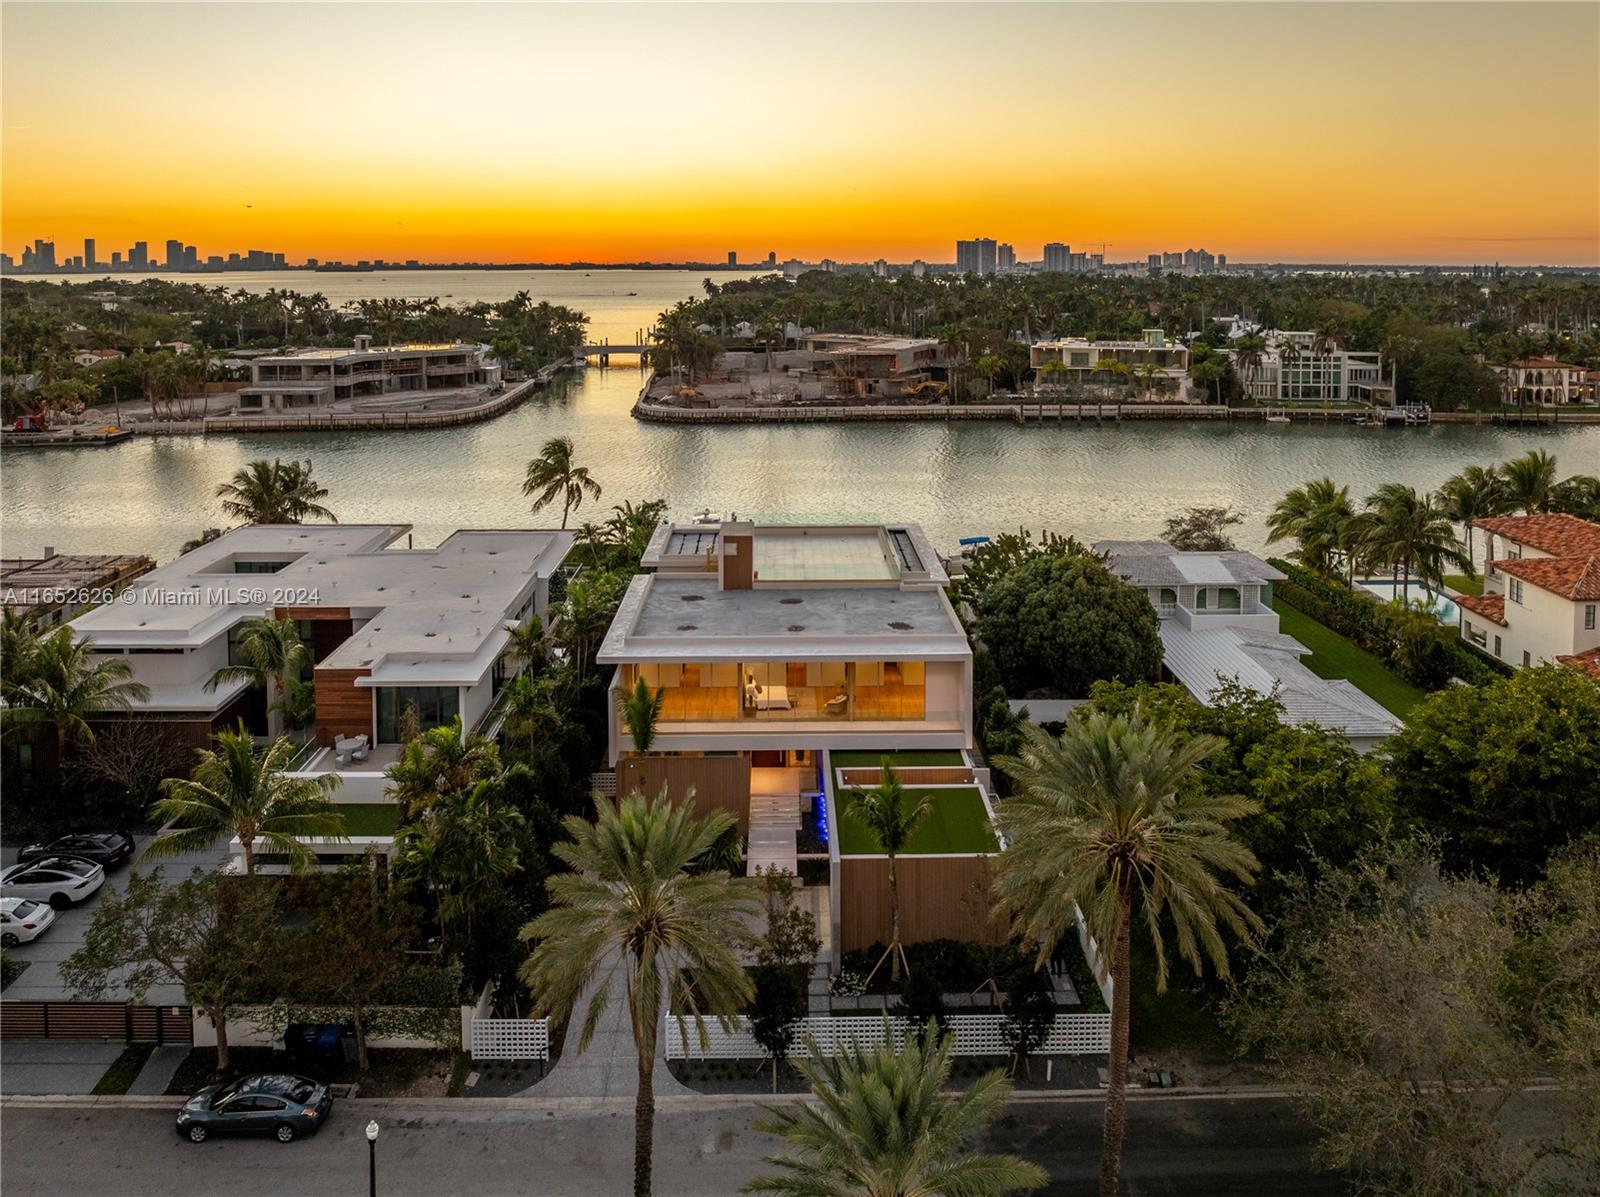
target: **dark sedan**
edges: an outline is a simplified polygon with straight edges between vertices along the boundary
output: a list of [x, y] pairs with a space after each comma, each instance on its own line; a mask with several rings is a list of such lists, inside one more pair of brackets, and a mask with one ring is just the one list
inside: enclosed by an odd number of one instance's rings
[[188, 1099], [176, 1118], [176, 1133], [196, 1143], [204, 1142], [210, 1135], [233, 1134], [270, 1134], [286, 1144], [298, 1135], [316, 1132], [330, 1113], [333, 1101], [330, 1090], [320, 1082], [292, 1074], [252, 1074], [221, 1085], [209, 1086]]
[[91, 832], [66, 835], [46, 844], [30, 844], [18, 853], [18, 862], [29, 863], [50, 856], [68, 856], [93, 861], [108, 870], [131, 859], [134, 854], [134, 839], [126, 832]]

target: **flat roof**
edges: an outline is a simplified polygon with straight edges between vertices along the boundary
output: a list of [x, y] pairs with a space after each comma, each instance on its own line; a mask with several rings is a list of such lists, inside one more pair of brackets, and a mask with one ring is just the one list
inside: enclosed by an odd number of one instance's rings
[[[972, 785], [947, 787], [906, 787], [906, 797], [913, 803], [925, 795], [932, 798], [932, 808], [920, 821], [897, 856], [994, 853], [999, 847], [980, 789]], [[849, 813], [849, 791], [843, 791], [836, 798], [839, 846], [841, 856], [874, 856], [883, 854], [883, 848], [875, 835]]]
[[876, 529], [802, 529], [786, 533], [758, 530], [753, 538], [755, 578], [760, 581], [814, 581], [891, 580], [899, 577], [899, 571], [890, 560]]
[[758, 659], [818, 660], [966, 658], [971, 654], [967, 639], [942, 590], [934, 587], [904, 588], [888, 586], [806, 586], [721, 590], [714, 576], [664, 574], [639, 575], [632, 581], [598, 655], [601, 663], [656, 660], [703, 661]]
[[1107, 569], [1137, 586], [1150, 586], [1259, 584], [1283, 579], [1286, 575], [1255, 555], [1244, 551], [1202, 552], [1183, 552], [1161, 541], [1098, 541], [1092, 546], [1094, 551], [1107, 555]]
[[448, 342], [444, 343], [412, 343], [397, 345], [375, 346], [365, 349], [350, 347], [300, 349], [281, 354], [265, 355], [255, 359], [257, 364], [292, 364], [313, 361], [338, 361], [385, 357], [405, 354], [480, 351], [484, 348], [481, 344], [469, 342]]
[[[392, 547], [411, 529], [409, 524], [353, 525], [256, 525], [234, 530], [139, 578], [117, 603], [100, 607], [71, 622], [76, 631], [97, 646], [197, 648], [243, 620], [269, 615], [276, 606], [349, 609], [355, 633], [318, 664], [325, 668], [372, 669], [371, 684], [470, 684], [481, 677], [508, 640], [504, 625], [528, 601], [538, 577], [553, 574], [573, 542], [573, 532], [550, 530], [461, 530], [431, 549]], [[235, 573], [236, 563], [289, 562], [275, 573]]]

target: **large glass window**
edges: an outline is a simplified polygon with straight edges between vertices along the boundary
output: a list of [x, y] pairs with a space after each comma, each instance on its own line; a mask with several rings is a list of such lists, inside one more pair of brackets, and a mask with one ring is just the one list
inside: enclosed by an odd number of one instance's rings
[[234, 561], [234, 574], [276, 574], [292, 562], [286, 561]]
[[397, 743], [402, 712], [408, 704], [415, 704], [422, 731], [451, 723], [459, 713], [459, 693], [456, 687], [382, 687], [377, 689], [378, 719], [378, 743]]

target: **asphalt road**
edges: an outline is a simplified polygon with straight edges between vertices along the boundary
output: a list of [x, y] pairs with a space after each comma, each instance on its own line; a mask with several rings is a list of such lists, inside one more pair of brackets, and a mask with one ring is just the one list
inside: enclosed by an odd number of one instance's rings
[[[180, 1197], [227, 1193], [231, 1197], [360, 1197], [367, 1185], [366, 1121], [379, 1120], [378, 1193], [386, 1197], [456, 1194], [573, 1197], [625, 1194], [631, 1190], [632, 1117], [626, 1104], [599, 1110], [488, 1109], [466, 1100], [447, 1109], [358, 1101], [337, 1105], [327, 1127], [315, 1137], [283, 1146], [271, 1140], [181, 1141], [173, 1130], [173, 1110], [6, 1107], [0, 1115], [0, 1189], [6, 1197]], [[1310, 1136], [1280, 1098], [1185, 1098], [1162, 1096], [1130, 1101], [1125, 1191], [1131, 1197], [1343, 1193], [1340, 1179], [1315, 1172], [1309, 1162]], [[753, 1105], [662, 1109], [656, 1121], [655, 1192], [660, 1197], [714, 1197], [735, 1192], [762, 1169], [761, 1158], [777, 1144], [750, 1128]], [[1015, 1102], [985, 1147], [1017, 1152], [1048, 1167], [1053, 1179], [1048, 1194], [1093, 1194], [1097, 1181], [1100, 1107], [1096, 1101]]]

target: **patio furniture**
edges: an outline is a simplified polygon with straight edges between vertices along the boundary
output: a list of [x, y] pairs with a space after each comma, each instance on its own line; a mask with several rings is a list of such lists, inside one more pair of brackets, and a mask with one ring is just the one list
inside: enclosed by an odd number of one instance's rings
[[825, 704], [829, 715], [836, 716], [844, 714], [848, 705], [849, 697], [847, 693], [841, 692]]

